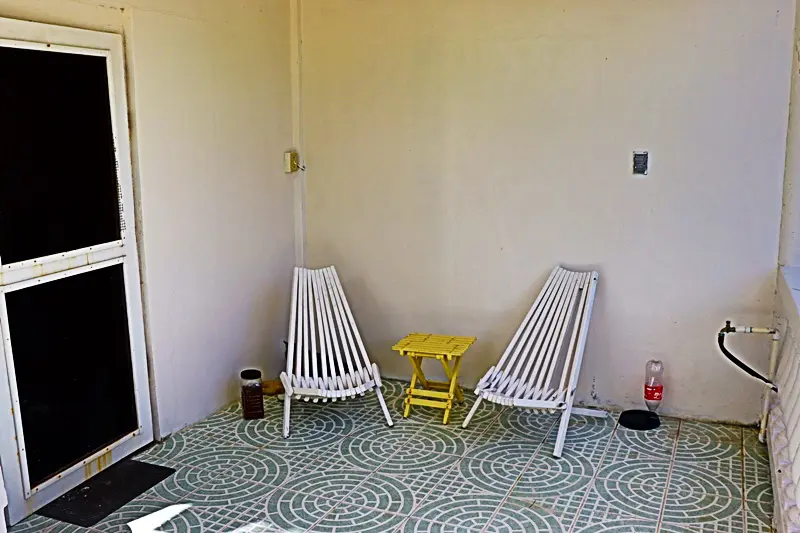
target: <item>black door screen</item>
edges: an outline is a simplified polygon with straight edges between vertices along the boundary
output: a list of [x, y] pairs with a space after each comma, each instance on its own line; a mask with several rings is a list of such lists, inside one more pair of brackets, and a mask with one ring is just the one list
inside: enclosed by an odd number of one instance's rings
[[6, 264], [74, 250], [121, 239], [121, 227], [106, 57], [0, 47], [0, 261]]
[[31, 486], [35, 486], [134, 431], [138, 428], [134, 391], [125, 291], [122, 265], [116, 265], [7, 293], [6, 299], [12, 348]]

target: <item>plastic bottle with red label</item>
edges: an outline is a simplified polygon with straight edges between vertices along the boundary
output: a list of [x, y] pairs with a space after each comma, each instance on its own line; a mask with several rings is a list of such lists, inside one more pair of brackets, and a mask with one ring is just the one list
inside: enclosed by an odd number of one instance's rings
[[644, 399], [648, 409], [652, 412], [656, 411], [662, 401], [663, 395], [663, 363], [658, 360], [649, 360], [646, 365], [646, 379], [644, 389]]

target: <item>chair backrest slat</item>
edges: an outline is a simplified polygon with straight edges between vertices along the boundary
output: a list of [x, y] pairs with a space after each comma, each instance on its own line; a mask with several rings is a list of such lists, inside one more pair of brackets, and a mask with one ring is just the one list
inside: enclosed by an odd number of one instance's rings
[[300, 271], [300, 278], [298, 284], [298, 327], [296, 339], [297, 348], [295, 355], [295, 375], [298, 381], [304, 376], [303, 362], [304, 340], [304, 326], [306, 318], [305, 307], [305, 282], [306, 272], [304, 269]]
[[326, 278], [326, 284], [332, 299], [332, 303], [345, 358], [348, 368], [348, 374], [359, 384], [361, 383], [360, 362], [355, 351], [355, 346], [346, 316], [345, 317], [343, 308], [338, 289], [335, 285], [332, 278], [331, 267], [324, 269], [324, 274]]
[[[586, 281], [589, 275], [588, 273], [580, 273], [573, 287], [570, 303], [565, 316], [562, 320], [557, 343], [555, 344], [554, 351], [555, 356], [547, 372], [546, 379], [540, 383], [538, 381], [535, 386], [530, 392], [532, 392], [537, 388], [542, 391], [549, 390], [551, 385], [553, 375], [557, 365], [557, 359], [561, 352], [570, 321], [574, 315], [575, 308], [580, 296], [582, 288]], [[566, 356], [569, 357], [569, 351]]]
[[564, 391], [567, 384], [567, 380], [570, 374], [571, 368], [573, 364], [573, 358], [578, 339], [581, 323], [581, 318], [584, 313], [588, 298], [588, 292], [586, 289], [588, 278], [581, 284], [581, 292], [580, 299], [576, 313], [566, 357], [563, 366], [562, 374], [558, 389]]
[[556, 353], [554, 340], [569, 319], [566, 311], [571, 308], [580, 279], [580, 274], [570, 272], [557, 305], [548, 317], [544, 328], [546, 332], [534, 348], [531, 359], [536, 361], [530, 381], [526, 378], [526, 383], [520, 383], [517, 397], [521, 398], [532, 385], [534, 390], [541, 387], [547, 372], [551, 365], [555, 364]]
[[330, 382], [330, 376], [328, 363], [331, 351], [330, 338], [327, 328], [327, 324], [322, 314], [322, 306], [319, 288], [318, 272], [311, 271], [311, 278], [317, 322], [317, 329], [319, 337], [320, 361], [321, 371], [320, 376], [322, 384], [322, 388], [326, 389], [332, 386]]
[[287, 361], [287, 369], [286, 367], [287, 376], [292, 377], [295, 369], [295, 342], [297, 318], [298, 293], [299, 277], [300, 267], [295, 267], [293, 272], [292, 293], [291, 297], [290, 318], [286, 355]]
[[552, 286], [548, 288], [548, 293], [540, 308], [537, 311], [532, 319], [532, 332], [522, 348], [515, 356], [521, 354], [522, 355], [516, 363], [513, 368], [509, 368], [510, 375], [507, 374], [506, 382], [501, 387], [498, 391], [504, 394], [511, 394], [525, 362], [530, 359], [532, 348], [542, 329], [543, 325], [542, 318], [548, 316], [555, 300], [562, 290], [568, 276], [567, 271], [562, 270], [557, 276]]
[[495, 367], [499, 369], [503, 368], [506, 362], [519, 341], [521, 336], [526, 332], [533, 316], [539, 305], [544, 298], [546, 290], [549, 288], [551, 283], [561, 269], [557, 266], [552, 271], [545, 283], [543, 289], [539, 294], [531, 306], [522, 323], [515, 333], [512, 339], [506, 348], [500, 360]]
[[562, 281], [552, 299], [549, 307], [537, 324], [536, 337], [535, 343], [533, 343], [533, 336], [526, 347], [525, 355], [526, 365], [523, 372], [519, 377], [519, 381], [510, 394], [519, 398], [530, 382], [534, 382], [543, 362], [543, 347], [552, 331], [554, 321], [569, 294], [569, 290], [573, 282], [573, 273], [567, 273], [562, 279]]
[[333, 375], [338, 385], [340, 384], [340, 380], [346, 375], [347, 371], [343, 362], [339, 339], [337, 333], [334, 318], [331, 311], [331, 304], [323, 273], [319, 271], [319, 279], [320, 293], [322, 297], [323, 308], [323, 312], [328, 325], [328, 331], [333, 349], [333, 353], [335, 356], [335, 372]]
[[584, 353], [589, 326], [597, 283], [596, 273], [592, 273], [585, 282], [582, 296], [584, 299], [580, 308], [581, 310], [575, 325], [580, 324], [576, 340], [575, 351], [572, 355], [569, 380], [566, 384], [566, 391], [569, 393], [574, 390], [577, 385], [578, 375]]
[[337, 288], [344, 307], [345, 312], [352, 329], [359, 351], [358, 352], [364, 364], [365, 373], [369, 376], [373, 376], [372, 365], [368, 357], [367, 352], [348, 302], [337, 272], [335, 266], [330, 266], [332, 278]]
[[335, 322], [334, 322], [336, 334], [338, 340], [337, 344], [341, 347], [342, 358], [346, 366], [345, 372], [342, 377], [348, 376], [352, 377], [355, 369], [352, 360], [349, 347], [347, 341], [337, 300], [337, 296], [330, 280], [328, 269], [323, 269], [323, 274], [325, 281], [325, 285], [329, 300], [329, 302]]

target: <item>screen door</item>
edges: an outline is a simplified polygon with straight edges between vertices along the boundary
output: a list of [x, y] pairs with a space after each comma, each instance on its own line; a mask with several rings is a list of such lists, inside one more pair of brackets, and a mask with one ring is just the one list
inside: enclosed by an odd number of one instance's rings
[[0, 424], [12, 431], [0, 433], [0, 455], [9, 493], [9, 513], [12, 524], [153, 439], [133, 216], [132, 185], [121, 38], [115, 35], [0, 19], [0, 230], [0, 324], [4, 380], [0, 379], [0, 402], [11, 405], [0, 414]]

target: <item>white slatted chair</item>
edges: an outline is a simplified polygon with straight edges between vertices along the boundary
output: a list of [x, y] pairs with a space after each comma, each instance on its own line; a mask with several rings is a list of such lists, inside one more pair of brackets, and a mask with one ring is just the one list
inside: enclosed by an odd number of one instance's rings
[[[560, 458], [571, 413], [601, 417], [607, 416], [605, 411], [573, 408], [573, 402], [585, 346], [598, 277], [597, 272], [574, 272], [556, 266], [496, 366], [492, 366], [476, 386], [477, 400], [462, 424], [465, 429], [483, 400], [509, 406], [562, 411], [554, 455]], [[556, 371], [560, 368], [560, 380], [555, 384]], [[569, 342], [564, 345], [570, 329]]]
[[374, 389], [388, 425], [393, 423], [381, 391], [381, 381], [378, 366], [370, 362], [335, 268], [331, 267], [315, 270], [295, 267], [294, 271], [288, 343], [286, 372], [281, 373], [280, 378], [285, 389], [283, 435], [289, 437], [291, 399], [318, 402], [335, 401], [353, 397]]

